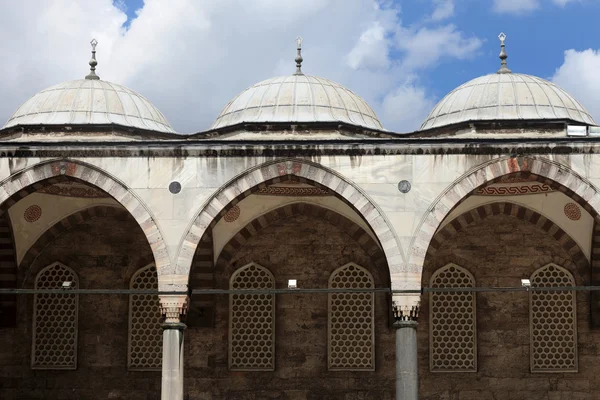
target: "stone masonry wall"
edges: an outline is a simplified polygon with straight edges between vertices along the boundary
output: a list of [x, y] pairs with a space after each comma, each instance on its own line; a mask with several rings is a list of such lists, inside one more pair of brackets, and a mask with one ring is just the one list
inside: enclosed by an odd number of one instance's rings
[[[185, 381], [187, 400], [256, 400], [269, 399], [302, 400], [352, 400], [367, 399], [392, 400], [394, 391], [394, 331], [389, 327], [388, 308], [389, 298], [384, 294], [377, 294], [375, 312], [376, 368], [374, 372], [327, 371], [327, 306], [328, 298], [326, 294], [294, 295], [277, 295], [276, 300], [276, 344], [274, 372], [234, 372], [228, 370], [228, 296], [216, 296], [215, 328], [187, 328], [185, 335]], [[288, 279], [297, 279], [300, 288], [326, 288], [330, 274], [337, 268], [352, 261], [366, 268], [373, 274], [377, 287], [389, 286], [387, 271], [377, 270], [364, 250], [348, 235], [329, 223], [307, 216], [295, 216], [274, 223], [250, 239], [233, 257], [232, 261], [224, 266], [217, 261], [216, 288], [228, 288], [230, 275], [238, 268], [253, 262], [268, 268], [274, 275], [277, 288], [286, 288]]]
[[[31, 370], [30, 365], [31, 350], [33, 295], [18, 295], [18, 319], [16, 328], [0, 328], [0, 398], [4, 400], [21, 399], [108, 399], [150, 400], [160, 398], [160, 371], [143, 372], [127, 370], [128, 295], [79, 295], [78, 365], [76, 370]], [[149, 245], [139, 226], [130, 218], [106, 217], [85, 222], [64, 233], [49, 245], [31, 265], [20, 265], [18, 281], [19, 287], [32, 288], [36, 274], [44, 267], [58, 261], [74, 269], [78, 275], [81, 289], [91, 288], [127, 289], [133, 272], [153, 261]]]
[[[530, 373], [529, 310], [529, 298], [526, 292], [515, 292], [491, 293], [476, 294], [477, 309], [478, 373], [432, 373], [429, 369], [429, 295], [423, 296], [422, 309], [418, 329], [419, 353], [420, 398], [430, 400], [566, 400], [600, 399], [600, 383], [596, 378], [600, 368], [600, 332], [590, 330], [589, 293], [577, 292], [579, 373]], [[527, 278], [540, 266], [554, 260], [564, 259], [570, 271], [579, 285], [589, 284], [590, 269], [576, 270], [565, 250], [552, 236], [532, 224], [507, 215], [496, 215], [475, 223], [444, 242], [434, 256], [428, 253], [422, 283], [428, 286], [432, 273], [450, 261], [466, 268], [475, 276], [477, 286], [520, 286], [520, 279]]]

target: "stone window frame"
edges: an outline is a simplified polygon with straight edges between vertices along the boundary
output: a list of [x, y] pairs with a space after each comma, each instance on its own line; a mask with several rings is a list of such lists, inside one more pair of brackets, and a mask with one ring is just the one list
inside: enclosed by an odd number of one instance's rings
[[[74, 340], [72, 347], [74, 355], [72, 364], [56, 365], [41, 365], [37, 364], [35, 359], [36, 349], [39, 344], [37, 334], [36, 336], [39, 299], [40, 294], [35, 292], [33, 302], [32, 325], [31, 365], [31, 369], [36, 370], [76, 370], [78, 358], [78, 326], [79, 298], [79, 294], [71, 294], [73, 297], [75, 312], [73, 318], [73, 324], [72, 333]], [[59, 266], [70, 273], [74, 279], [73, 289], [79, 289], [79, 278], [76, 272], [71, 268], [59, 262], [53, 262], [40, 270], [34, 280], [34, 289], [38, 289], [40, 278], [45, 272], [57, 266]], [[49, 296], [62, 296], [62, 294], [49, 294]], [[56, 289], [62, 289], [62, 283]], [[65, 289], [66, 294], [69, 289]]]
[[[430, 292], [429, 297], [429, 361], [430, 371], [436, 373], [476, 373], [478, 370], [478, 351], [477, 328], [477, 304], [475, 292], [440, 292], [452, 296], [471, 296], [472, 300], [468, 301], [472, 304], [471, 322], [472, 326], [472, 344], [473, 368], [441, 368], [435, 366], [434, 357], [434, 346], [436, 337], [435, 333], [434, 312], [433, 310], [435, 303], [434, 297], [437, 293]], [[472, 273], [467, 269], [454, 263], [448, 263], [435, 271], [430, 278], [429, 283], [429, 288], [434, 287], [434, 283], [436, 279], [443, 272], [453, 267], [470, 279], [470, 287], [476, 287], [476, 281]]]
[[[375, 292], [370, 292], [363, 295], [370, 295], [370, 305], [371, 309], [370, 314], [371, 321], [370, 324], [371, 333], [370, 338], [371, 348], [370, 367], [367, 368], [345, 367], [332, 366], [332, 319], [333, 315], [332, 308], [332, 304], [335, 293], [328, 293], [328, 307], [327, 311], [328, 315], [328, 334], [327, 338], [328, 362], [328, 371], [375, 371], [375, 355], [376, 351], [375, 340]], [[328, 288], [332, 288], [333, 281], [339, 273], [351, 266], [366, 274], [366, 275], [370, 281], [369, 288], [375, 288], [375, 281], [372, 274], [365, 268], [355, 263], [350, 262], [334, 270], [330, 275], [328, 282]]]
[[[162, 370], [162, 315], [160, 311], [160, 305], [158, 295], [140, 295], [129, 294], [128, 321], [128, 327], [127, 366], [128, 370], [133, 371], [158, 371]], [[159, 341], [161, 347], [160, 356], [160, 365], [156, 366], [147, 367], [136, 365], [135, 366], [132, 358], [133, 338], [134, 329], [133, 328], [133, 322], [134, 296], [146, 296], [144, 301], [148, 301], [153, 296], [155, 297], [155, 305], [154, 310], [157, 312], [158, 322], [161, 325]], [[133, 290], [136, 283], [136, 279], [143, 273], [150, 269], [154, 269], [156, 271], [156, 267], [154, 263], [142, 267], [133, 273], [129, 283], [129, 288]], [[158, 290], [158, 275], [156, 274], [156, 284], [155, 289]], [[149, 309], [153, 309], [151, 304]]]
[[[270, 294], [265, 294], [265, 296], [270, 296], [270, 302], [271, 310], [270, 315], [271, 321], [270, 325], [271, 331], [271, 336], [264, 335], [265, 338], [269, 337], [271, 342], [270, 351], [271, 355], [270, 360], [270, 365], [266, 367], [240, 366], [233, 366], [233, 361], [234, 324], [233, 319], [235, 311], [234, 302], [236, 296], [262, 296], [260, 295], [231, 294], [229, 296], [228, 355], [228, 367], [230, 371], [275, 371], [275, 357], [276, 345], [275, 347], [276, 337], [275, 333], [276, 326], [275, 322], [276, 314], [276, 298], [274, 293]], [[232, 274], [229, 281], [229, 288], [233, 290], [234, 281], [241, 273], [251, 268], [255, 268], [260, 270], [265, 273], [269, 279], [268, 289], [276, 289], [276, 283], [275, 278], [270, 270], [263, 266], [252, 262], [235, 270]]]
[[[572, 325], [573, 333], [572, 338], [573, 344], [574, 368], [538, 368], [534, 366], [534, 361], [535, 353], [534, 348], [536, 343], [534, 334], [535, 330], [534, 323], [534, 294], [539, 295], [540, 291], [529, 291], [529, 317], [530, 339], [530, 373], [578, 373], [578, 343], [577, 320], [577, 311], [576, 290], [569, 291], [556, 291], [548, 293], [559, 293], [570, 292], [573, 313], [572, 318]], [[531, 274], [530, 279], [532, 286], [534, 286], [536, 275], [553, 266], [565, 275], [570, 280], [570, 285], [565, 286], [576, 286], [576, 282], [574, 276], [569, 270], [554, 262], [550, 262], [537, 269]]]

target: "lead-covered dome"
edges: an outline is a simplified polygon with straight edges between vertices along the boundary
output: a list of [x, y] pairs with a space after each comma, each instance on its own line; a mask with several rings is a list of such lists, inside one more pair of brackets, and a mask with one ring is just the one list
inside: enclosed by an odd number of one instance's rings
[[175, 133], [164, 116], [151, 102], [132, 90], [120, 85], [101, 80], [95, 72], [97, 64], [95, 55], [97, 42], [94, 38], [91, 42], [92, 48], [92, 57], [89, 63], [91, 72], [83, 79], [70, 81], [49, 87], [37, 93], [17, 109], [2, 129], [18, 126], [61, 125], [109, 125], [113, 124], [132, 128], [162, 132]]
[[595, 125], [593, 118], [579, 102], [564, 90], [549, 81], [533, 76], [515, 73], [508, 69], [506, 62], [507, 56], [504, 43], [506, 37], [502, 32], [499, 36], [501, 43], [501, 69], [496, 73], [476, 78], [456, 88], [442, 99], [434, 108], [423, 123], [420, 130], [428, 129], [472, 121], [521, 120], [565, 120], [588, 125]]
[[537, 77], [521, 74], [507, 73], [505, 74], [492, 74], [476, 78], [456, 88], [441, 100], [434, 108], [420, 128], [422, 130], [471, 121], [494, 120], [567, 120], [595, 126], [594, 120], [581, 104], [565, 91], [553, 83]]
[[340, 122], [372, 129], [383, 130], [383, 126], [370, 106], [358, 95], [339, 84], [324, 78], [300, 74], [268, 79], [251, 86], [239, 94], [229, 103], [225, 107], [210, 129], [215, 129], [247, 122]]
[[99, 80], [82, 79], [62, 83], [45, 89], [37, 93], [15, 111], [3, 128], [27, 125], [67, 125], [76, 124], [87, 125], [91, 124], [102, 125], [115, 124], [127, 127], [163, 132], [175, 132], [163, 115], [151, 102], [139, 94], [123, 86], [105, 81]]

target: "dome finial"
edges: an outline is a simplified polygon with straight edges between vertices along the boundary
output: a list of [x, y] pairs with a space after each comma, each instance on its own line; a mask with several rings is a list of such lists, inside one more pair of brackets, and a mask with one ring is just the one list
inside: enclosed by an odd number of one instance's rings
[[96, 67], [97, 63], [95, 55], [96, 53], [96, 47], [98, 43], [97, 39], [92, 39], [90, 43], [92, 47], [92, 57], [89, 62], [90, 68], [90, 72], [85, 78], [85, 79], [92, 80], [99, 80], [100, 78], [95, 72]]
[[296, 39], [297, 47], [297, 55], [295, 59], [296, 65], [296, 71], [294, 75], [303, 75], [303, 73], [301, 70], [301, 66], [303, 59], [301, 53], [301, 46], [303, 41], [302, 37], [298, 36]]
[[505, 43], [506, 35], [502, 32], [497, 36], [500, 40], [501, 44], [501, 51], [499, 57], [501, 60], [501, 68], [496, 72], [499, 74], [505, 74], [513, 72], [509, 69], [508, 69], [506, 60], [508, 56], [505, 50]]

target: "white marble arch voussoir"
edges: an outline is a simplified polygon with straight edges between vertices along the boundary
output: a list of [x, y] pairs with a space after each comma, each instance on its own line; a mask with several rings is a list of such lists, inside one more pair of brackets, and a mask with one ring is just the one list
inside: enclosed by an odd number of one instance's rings
[[431, 240], [444, 219], [454, 207], [465, 199], [476, 189], [505, 175], [520, 172], [530, 173], [549, 180], [565, 189], [567, 195], [591, 213], [598, 222], [600, 211], [600, 194], [598, 189], [589, 181], [572, 170], [568, 166], [540, 156], [530, 156], [518, 157], [506, 156], [491, 160], [472, 169], [464, 174], [447, 187], [428, 208], [414, 232], [409, 251], [407, 255], [411, 282], [405, 282], [406, 287], [416, 289], [421, 287], [421, 281], [425, 258]]
[[[404, 272], [404, 257], [398, 240], [391, 224], [382, 210], [359, 186], [335, 171], [320, 164], [302, 159], [291, 159], [287, 158], [267, 162], [247, 170], [226, 183], [207, 200], [192, 220], [180, 244], [176, 265], [176, 275], [188, 277], [196, 248], [204, 233], [214, 219], [222, 213], [226, 206], [234, 200], [250, 192], [259, 185], [278, 177], [289, 175], [297, 176], [324, 187], [331, 189], [333, 193], [354, 208], [356, 212], [364, 218], [376, 235], [384, 250], [391, 276], [397, 276]], [[377, 230], [373, 229], [372, 222], [384, 223], [384, 227], [378, 226]], [[360, 210], [353, 206], [357, 204], [362, 205]], [[164, 286], [161, 290], [171, 290]]]
[[31, 188], [35, 188], [35, 184], [56, 177], [69, 177], [79, 180], [106, 192], [125, 208], [132, 215], [143, 231], [152, 250], [160, 281], [161, 275], [167, 275], [173, 273], [167, 249], [160, 231], [150, 210], [135, 193], [116, 177], [92, 164], [77, 160], [65, 159], [54, 159], [44, 161], [27, 167], [12, 174], [0, 183], [0, 205], [12, 198], [16, 201], [23, 197], [19, 192]]

